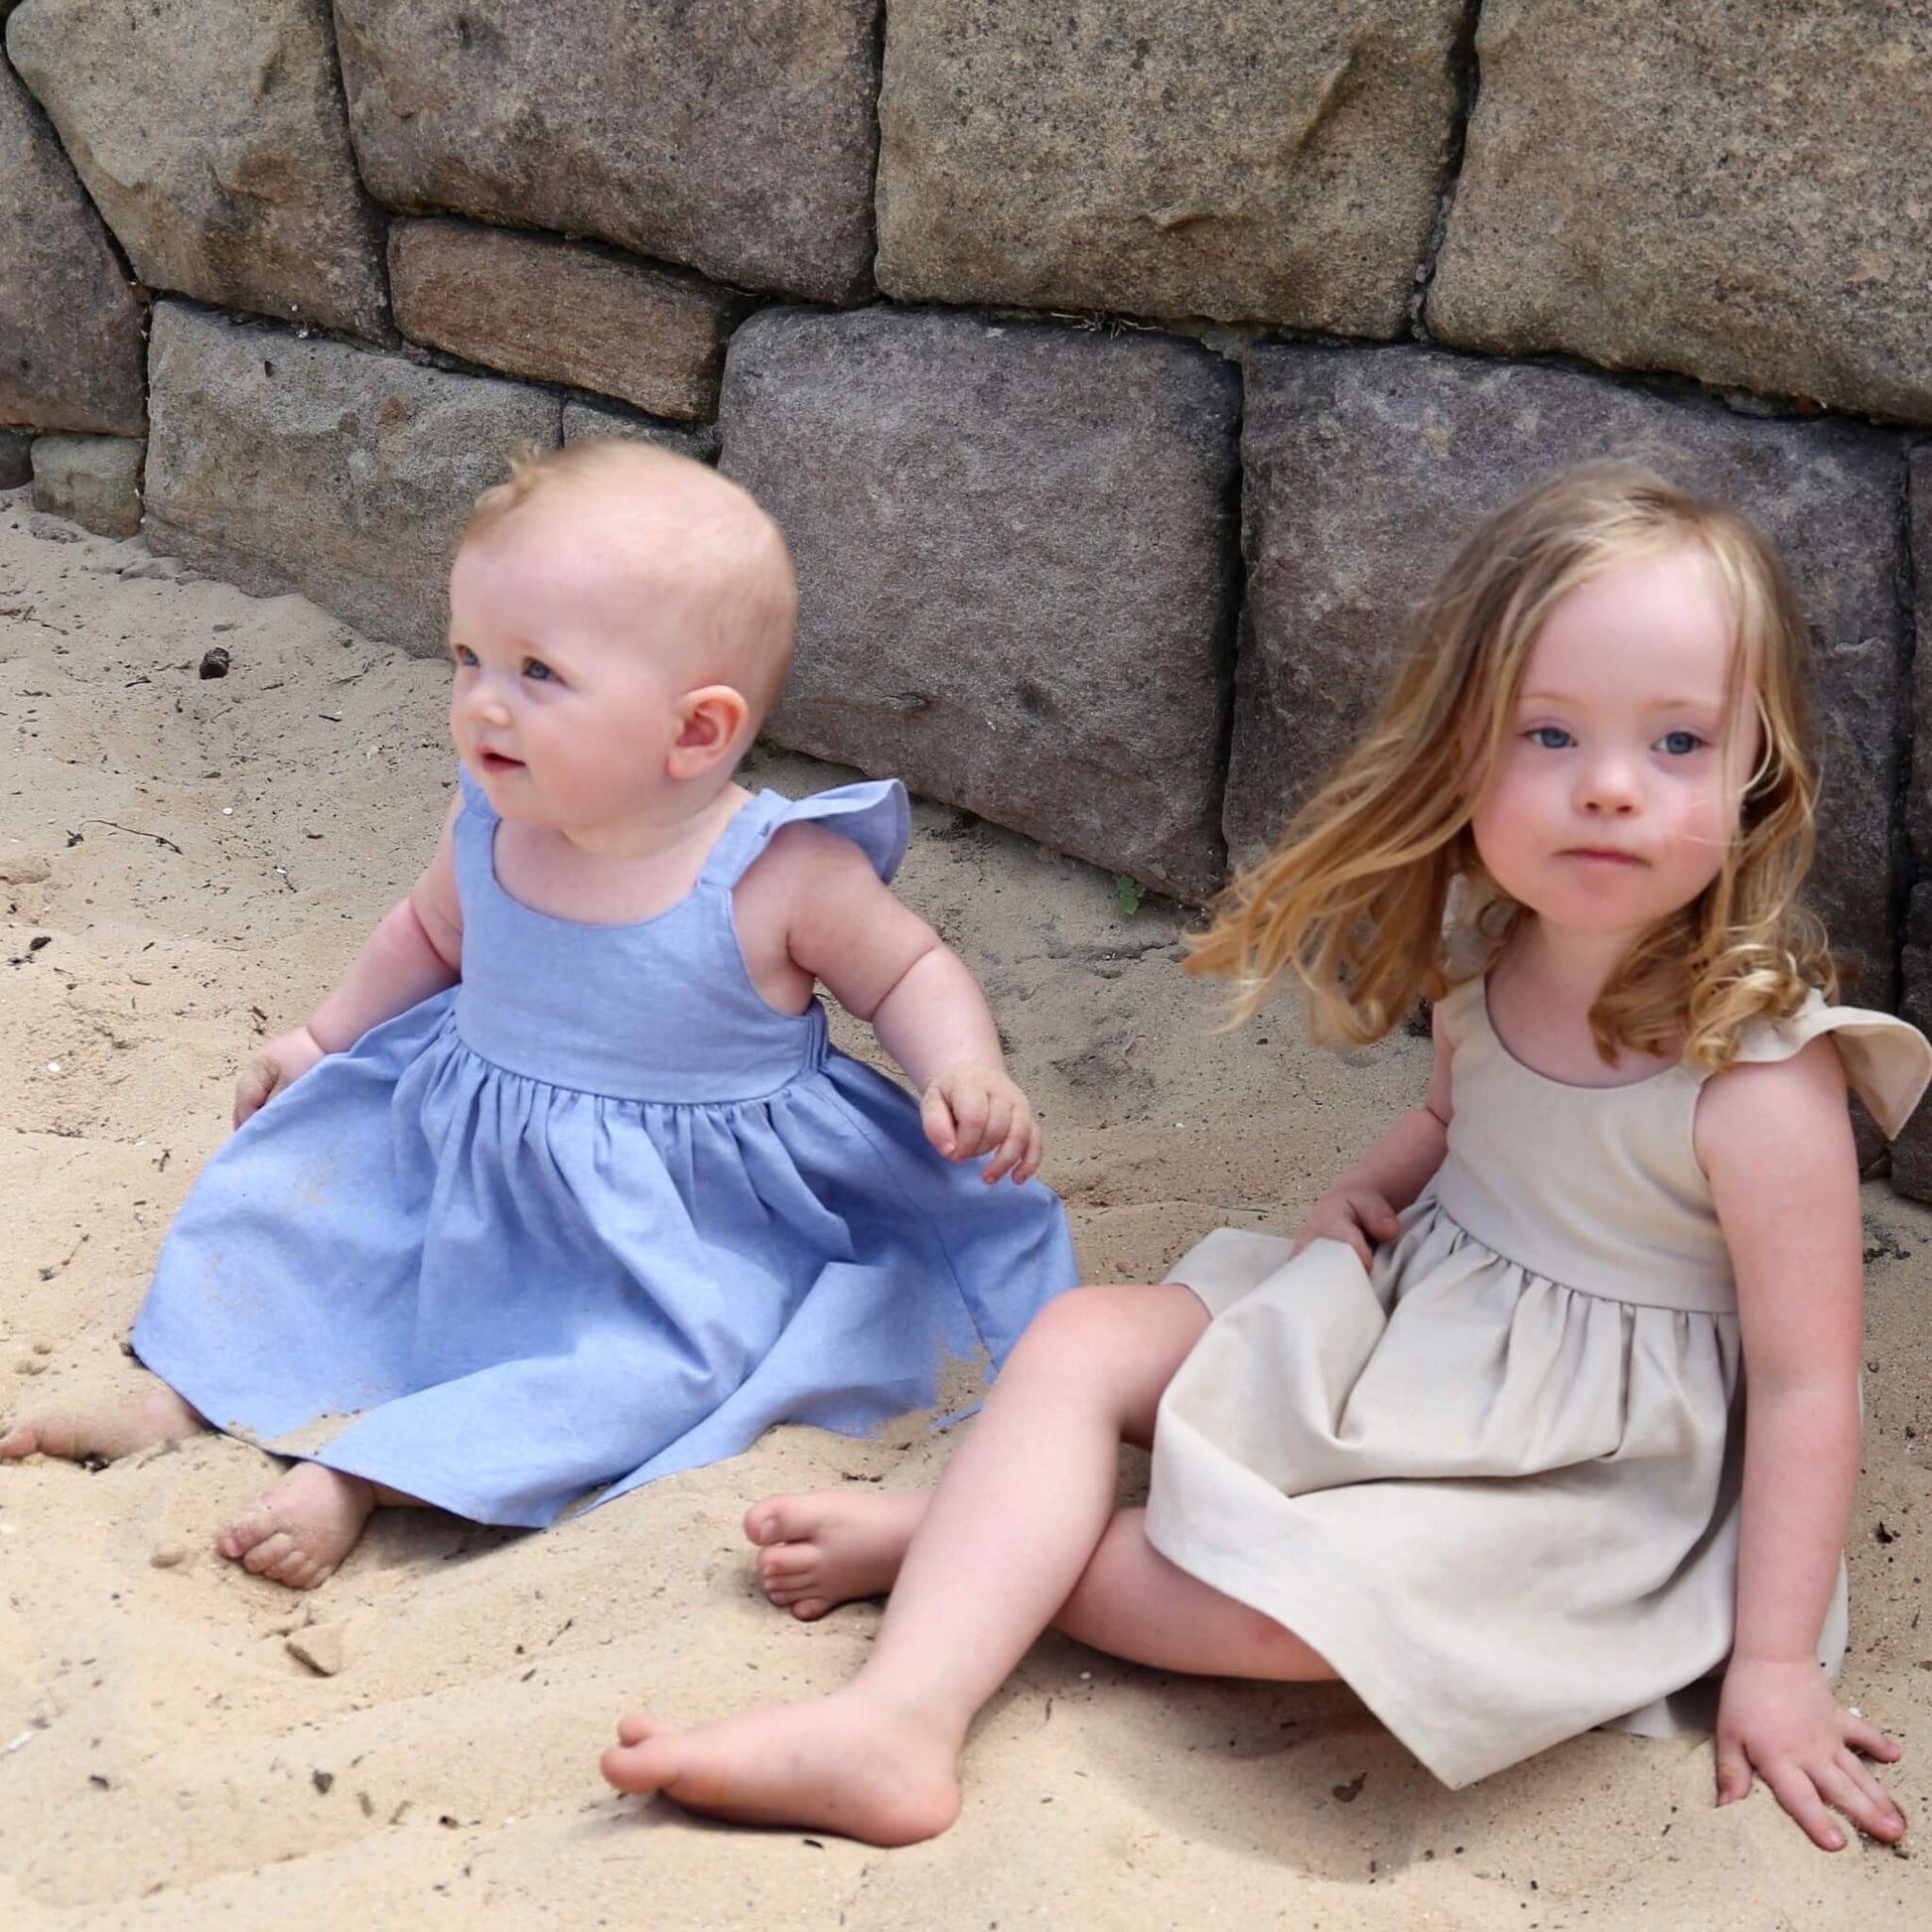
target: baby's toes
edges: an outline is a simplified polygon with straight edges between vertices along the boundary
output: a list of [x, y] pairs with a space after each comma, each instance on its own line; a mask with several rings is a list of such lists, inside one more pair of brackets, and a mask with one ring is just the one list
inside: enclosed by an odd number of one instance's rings
[[760, 1549], [757, 1564], [759, 1580], [767, 1587], [793, 1583], [816, 1569], [820, 1560], [818, 1552], [810, 1544], [784, 1543]]

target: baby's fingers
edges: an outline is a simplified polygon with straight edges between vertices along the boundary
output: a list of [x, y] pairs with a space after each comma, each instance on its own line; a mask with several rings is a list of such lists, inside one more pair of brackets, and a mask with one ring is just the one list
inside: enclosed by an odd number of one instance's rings
[[1027, 1121], [1027, 1140], [1024, 1153], [1012, 1175], [1016, 1183], [1023, 1184], [1034, 1176], [1040, 1165], [1043, 1147], [1041, 1131], [1030, 1112]]
[[1720, 1808], [1749, 1797], [1753, 1784], [1753, 1774], [1748, 1758], [1737, 1740], [1721, 1733], [1717, 1741], [1717, 1803]]
[[978, 1153], [988, 1145], [987, 1129], [989, 1112], [989, 1097], [985, 1087], [976, 1082], [966, 1081], [957, 1084], [949, 1097], [956, 1135], [955, 1146], [950, 1151], [952, 1158], [963, 1159]]
[[943, 1157], [952, 1158], [958, 1143], [958, 1128], [945, 1096], [938, 1084], [928, 1086], [921, 1098], [920, 1108], [922, 1125], [929, 1142]]
[[996, 1182], [1017, 1170], [1027, 1153], [1030, 1143], [1031, 1116], [1025, 1104], [1013, 1105], [1006, 1116], [998, 1147], [982, 1171], [982, 1178], [990, 1183]]

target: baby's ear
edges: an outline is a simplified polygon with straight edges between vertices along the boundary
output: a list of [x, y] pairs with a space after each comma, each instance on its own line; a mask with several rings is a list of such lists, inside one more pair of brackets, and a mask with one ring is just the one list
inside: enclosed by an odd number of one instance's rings
[[743, 694], [729, 685], [715, 684], [692, 690], [678, 704], [678, 731], [669, 756], [670, 776], [682, 779], [700, 777], [721, 762], [735, 762], [750, 725], [750, 708]]

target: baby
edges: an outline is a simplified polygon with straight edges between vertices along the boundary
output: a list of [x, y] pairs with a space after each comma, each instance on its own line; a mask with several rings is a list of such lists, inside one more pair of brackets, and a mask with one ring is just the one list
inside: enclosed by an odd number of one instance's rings
[[[575, 1502], [739, 1452], [780, 1419], [855, 1433], [934, 1401], [942, 1362], [982, 1351], [996, 1368], [1039, 1306], [1077, 1278], [1061, 1205], [1035, 1180], [1040, 1134], [969, 971], [887, 888], [908, 841], [908, 805], [897, 781], [849, 785], [799, 801], [741, 788], [731, 775], [785, 680], [796, 597], [781, 535], [750, 495], [708, 468], [642, 443], [599, 440], [529, 461], [478, 502], [452, 570], [452, 730], [462, 777], [432, 860], [307, 1024], [272, 1041], [240, 1077], [234, 1138], [208, 1163], [170, 1234], [134, 1333], [134, 1352], [164, 1383], [118, 1408], [29, 1418], [0, 1439], [0, 1456], [113, 1457], [213, 1425], [300, 1459], [218, 1538], [222, 1554], [287, 1586], [313, 1588], [340, 1566], [377, 1503], [427, 1502], [483, 1523], [541, 1527]], [[874, 1029], [920, 1097], [830, 1047], [816, 985]]]

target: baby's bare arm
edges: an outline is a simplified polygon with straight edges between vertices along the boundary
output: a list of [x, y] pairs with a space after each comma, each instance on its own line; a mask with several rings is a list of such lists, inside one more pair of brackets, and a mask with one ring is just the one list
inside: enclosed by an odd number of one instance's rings
[[266, 1043], [243, 1069], [237, 1083], [232, 1113], [236, 1127], [328, 1053], [345, 1050], [374, 1026], [454, 983], [460, 977], [462, 924], [455, 879], [453, 826], [461, 808], [461, 797], [452, 804], [434, 857], [409, 894], [381, 919], [338, 986], [323, 1000], [307, 1023]]
[[1039, 1134], [1031, 1107], [1006, 1070], [998, 1030], [982, 992], [965, 964], [879, 878], [864, 854], [847, 839], [801, 826], [815, 836], [795, 841], [786, 937], [789, 958], [829, 989], [847, 1009], [871, 1024], [878, 1038], [920, 1090], [925, 1130], [936, 1149], [955, 1161], [990, 1153], [986, 1177], [1028, 1179], [1039, 1162]]

